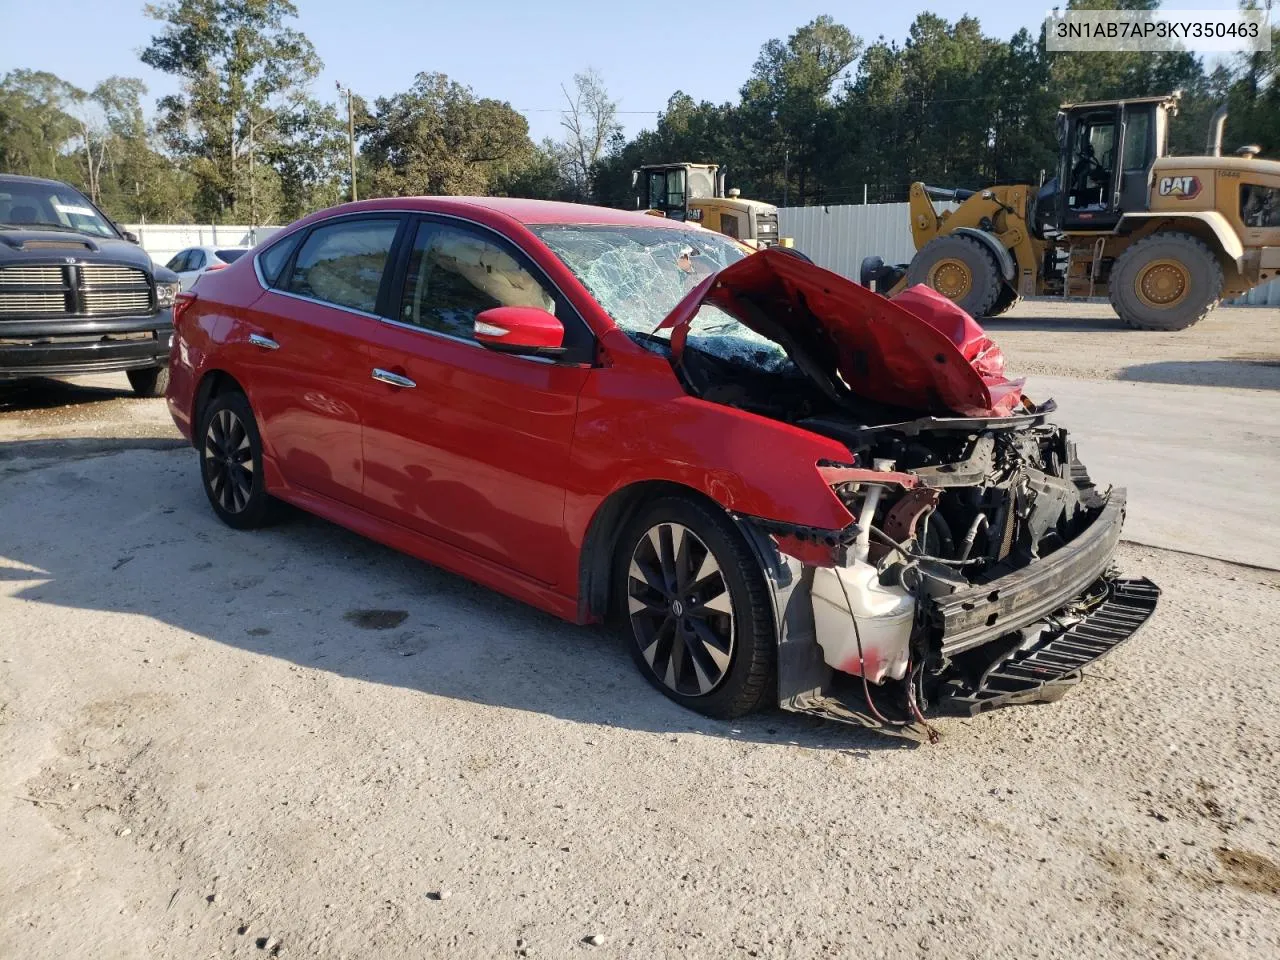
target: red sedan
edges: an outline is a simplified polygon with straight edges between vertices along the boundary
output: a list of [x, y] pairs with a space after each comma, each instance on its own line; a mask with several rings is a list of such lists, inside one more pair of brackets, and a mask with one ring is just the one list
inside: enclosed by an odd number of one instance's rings
[[1084, 666], [1132, 635], [1153, 611], [1157, 589], [1145, 580], [1119, 580], [1108, 570], [1123, 519], [1124, 491], [1095, 489], [1065, 433], [1003, 376], [1000, 352], [969, 318], [920, 287], [889, 301], [782, 249], [752, 255], [710, 230], [640, 214], [566, 204], [491, 198], [400, 198], [349, 204], [306, 217], [178, 299], [168, 401], [174, 420], [200, 453], [200, 476], [214, 512], [236, 529], [264, 525], [282, 500], [579, 624], [617, 615], [641, 671], [675, 701], [717, 717], [736, 716], [766, 703], [918, 735], [929, 712], [964, 712], [1058, 696]]

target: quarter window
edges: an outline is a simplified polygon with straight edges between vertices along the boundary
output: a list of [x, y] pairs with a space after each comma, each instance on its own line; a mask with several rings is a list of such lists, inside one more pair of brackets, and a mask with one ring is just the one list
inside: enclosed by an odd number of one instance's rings
[[258, 265], [264, 279], [269, 286], [275, 286], [281, 278], [281, 274], [301, 235], [299, 231], [276, 243], [258, 256]]
[[475, 316], [484, 310], [501, 306], [529, 306], [555, 313], [555, 300], [529, 271], [502, 247], [469, 230], [425, 221], [419, 226], [407, 268], [400, 318], [403, 322], [459, 338], [473, 339]]
[[312, 230], [300, 249], [286, 286], [290, 292], [341, 306], [372, 313], [376, 308], [379, 288], [399, 224], [395, 219], [344, 221], [320, 226]]
[[1280, 188], [1262, 186], [1255, 184], [1242, 184], [1241, 189], [1241, 219], [1248, 228], [1280, 228]]

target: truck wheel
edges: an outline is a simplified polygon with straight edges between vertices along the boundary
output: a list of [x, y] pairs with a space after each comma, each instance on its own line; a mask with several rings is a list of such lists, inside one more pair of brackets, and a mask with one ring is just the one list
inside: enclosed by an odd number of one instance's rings
[[689, 499], [671, 496], [652, 503], [622, 532], [615, 557], [615, 585], [628, 624], [629, 646], [634, 660], [646, 679], [671, 699], [688, 708], [720, 720], [741, 716], [768, 702], [775, 686], [773, 681], [777, 641], [768, 589], [762, 567], [739, 531], [722, 511]]
[[169, 371], [168, 366], [126, 371], [126, 375], [133, 391], [138, 397], [160, 397], [164, 395], [169, 383]]
[[1021, 299], [1011, 285], [1003, 284], [994, 304], [987, 313], [986, 317], [996, 317], [1005, 313], [1018, 303]]
[[987, 316], [995, 304], [1004, 284], [996, 261], [978, 241], [962, 236], [939, 237], [925, 245], [912, 260], [907, 272], [907, 285], [925, 284], [947, 297], [976, 319]]
[[1136, 329], [1173, 331], [1185, 329], [1199, 321], [1217, 306], [1221, 298], [1224, 281], [1222, 269], [1215, 255], [1205, 243], [1187, 234], [1170, 232], [1154, 234], [1133, 244], [1119, 256], [1109, 278], [1109, 299], [1118, 316], [1128, 325]]

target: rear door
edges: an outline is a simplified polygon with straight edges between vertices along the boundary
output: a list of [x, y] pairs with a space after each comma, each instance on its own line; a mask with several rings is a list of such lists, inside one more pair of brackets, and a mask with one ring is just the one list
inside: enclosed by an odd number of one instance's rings
[[361, 504], [364, 478], [360, 411], [369, 377], [368, 342], [381, 325], [380, 310], [387, 298], [384, 280], [404, 218], [398, 215], [365, 215], [323, 221], [309, 229], [269, 289], [246, 313], [252, 401], [267, 445], [284, 480], [290, 485], [354, 505]]
[[[589, 329], [530, 259], [504, 237], [479, 225], [450, 218], [420, 218], [401, 256], [399, 300], [394, 323], [381, 324], [370, 343], [364, 449], [366, 466], [365, 491], [371, 511], [554, 586], [570, 549], [563, 528], [566, 474], [579, 394], [588, 374], [594, 344]], [[491, 352], [473, 340], [474, 317], [484, 309], [504, 305], [534, 306], [553, 312], [566, 327], [567, 362], [556, 362]]]

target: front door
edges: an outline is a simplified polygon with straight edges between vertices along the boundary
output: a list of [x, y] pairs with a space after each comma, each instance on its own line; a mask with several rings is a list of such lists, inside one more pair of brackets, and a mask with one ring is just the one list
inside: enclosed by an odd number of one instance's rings
[[1118, 221], [1119, 217], [1114, 204], [1115, 174], [1119, 159], [1116, 154], [1120, 138], [1118, 109], [1113, 106], [1076, 114], [1071, 119], [1068, 132], [1068, 153], [1063, 188], [1065, 206], [1062, 229], [1092, 230], [1111, 230]]
[[369, 378], [368, 343], [383, 322], [378, 315], [380, 291], [402, 217], [384, 216], [327, 221], [312, 228], [283, 269], [275, 285], [246, 312], [248, 346], [244, 348], [253, 404], [267, 447], [285, 481], [293, 486], [351, 504], [360, 503], [364, 478], [360, 411]]
[[522, 252], [498, 235], [463, 221], [422, 219], [402, 260], [403, 285], [395, 323], [383, 324], [370, 343], [364, 435], [365, 493], [371, 511], [556, 587], [569, 550], [563, 526], [567, 469], [579, 395], [590, 369], [586, 363], [560, 363], [490, 352], [473, 340], [474, 317], [482, 310], [505, 305], [536, 306], [555, 313], [566, 326], [566, 344], [574, 344], [573, 357], [584, 357], [582, 337], [591, 338], [583, 323]]

